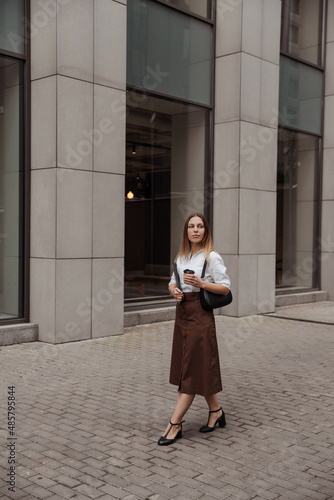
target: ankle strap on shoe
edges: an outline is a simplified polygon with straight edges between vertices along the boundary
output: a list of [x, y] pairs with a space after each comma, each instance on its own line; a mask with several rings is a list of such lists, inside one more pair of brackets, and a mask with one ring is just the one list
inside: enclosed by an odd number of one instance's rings
[[213, 413], [217, 412], [223, 409], [222, 408], [221, 406], [219, 409], [215, 410], [209, 411], [210, 414]]
[[173, 423], [170, 421], [169, 423], [173, 426], [182, 425], [182, 423], [186, 422], [184, 421], [182, 421], [178, 423]]

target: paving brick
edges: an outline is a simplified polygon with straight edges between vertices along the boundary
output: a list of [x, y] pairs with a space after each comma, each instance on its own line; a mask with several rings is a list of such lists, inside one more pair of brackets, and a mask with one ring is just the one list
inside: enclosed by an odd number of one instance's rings
[[[206, 495], [206, 494], [202, 496], [199, 498], [202, 500], [216, 500], [216, 498], [210, 495]], [[222, 497], [221, 495], [221, 500], [223, 500], [231, 495], [227, 494], [224, 494], [224, 492], [221, 493]]]
[[[228, 484], [225, 484], [222, 490], [226, 494], [231, 494], [235, 496], [235, 498], [246, 500], [248, 500], [254, 496], [252, 493], [251, 495], [251, 493]], [[208, 485], [202, 485], [200, 489], [201, 489], [202, 492], [210, 494], [218, 499], [220, 498], [220, 491], [222, 491], [218, 488], [213, 487], [207, 484]]]
[[52, 494], [52, 492], [44, 488], [37, 485], [31, 485], [33, 486], [29, 486], [23, 490], [25, 491], [25, 492], [32, 496], [32, 498], [38, 498], [43, 500], [51, 496]]
[[288, 490], [284, 488], [277, 486], [273, 488], [272, 489], [271, 491], [278, 494], [283, 498], [287, 499], [288, 500], [300, 500], [304, 498], [305, 496], [304, 494], [300, 494], [298, 491], [294, 491]]
[[153, 491], [148, 487], [146, 488], [137, 484], [131, 484], [123, 487], [124, 490], [137, 495], [140, 498], [144, 498], [144, 499], [151, 495], [152, 495]]
[[95, 499], [96, 498], [98, 498], [103, 495], [103, 492], [87, 484], [82, 484], [80, 485], [75, 487], [73, 490], [80, 493], [80, 497], [82, 495], [86, 495], [87, 497]]
[[69, 476], [64, 474], [58, 474], [57, 478], [57, 482], [62, 485], [66, 486], [70, 488], [74, 488], [76, 486], [80, 484], [80, 481]]
[[125, 478], [110, 474], [103, 475], [101, 478], [104, 482], [120, 488], [124, 487], [126, 485], [131, 484], [131, 480], [130, 482], [127, 478], [128, 478], [132, 475], [128, 476], [125, 477]]
[[[156, 443], [173, 411], [177, 390], [168, 384], [168, 378], [173, 322], [129, 328], [123, 336], [51, 346], [36, 342], [28, 345], [6, 346], [1, 349], [2, 383], [0, 389], [0, 411], [4, 411], [6, 399], [2, 387], [15, 383], [20, 393], [18, 408], [19, 437], [16, 499], [33, 500], [41, 498], [50, 499], [147, 500], [191, 500], [253, 499], [270, 500], [328, 500], [333, 498], [333, 460], [334, 439], [332, 417], [334, 410], [329, 373], [332, 368], [333, 325], [318, 325], [315, 333], [314, 324], [283, 320], [266, 316], [239, 319], [217, 316], [216, 320], [224, 389], [219, 398], [227, 417], [227, 427], [206, 435], [199, 434], [198, 429], [207, 420], [207, 410], [204, 398], [196, 397], [186, 417], [183, 438], [170, 447], [159, 447]], [[6, 477], [6, 453], [0, 448], [0, 479]], [[0, 496], [6, 495], [4, 483], [0, 481]], [[247, 337], [240, 336], [240, 332], [247, 332]], [[13, 373], [12, 366], [17, 366], [17, 373]], [[7, 436], [0, 429], [0, 438]]]
[[[2, 488], [6, 486], [8, 486], [8, 484], [5, 480], [0, 478], [0, 488]], [[22, 477], [20, 480], [21, 483], [22, 479]]]
[[269, 489], [264, 489], [259, 486], [256, 486], [251, 484], [247, 486], [247, 490], [256, 494], [262, 498], [268, 500], [274, 500], [278, 498], [279, 496], [279, 494], [272, 491], [267, 490]]
[[61, 496], [56, 494], [51, 495], [53, 496], [48, 497], [48, 500], [62, 500], [65, 498]]
[[120, 488], [114, 486], [110, 484], [103, 486], [100, 488], [101, 492], [107, 493], [109, 495], [113, 496], [118, 499], [118, 500], [127, 496], [128, 494], [128, 492]]
[[82, 475], [83, 471], [83, 469], [78, 470], [73, 468], [74, 467], [67, 466], [63, 466], [58, 469], [57, 470], [57, 471], [61, 478], [63, 474], [71, 477], [72, 478], [76, 478]]
[[[105, 461], [111, 457], [108, 454], [104, 453], [103, 453], [99, 450], [93, 449], [89, 449], [91, 450], [85, 450], [85, 454], [87, 457], [87, 455], [96, 459], [100, 461], [100, 460], [104, 460]], [[83, 446], [82, 446], [83, 449], [87, 448]], [[78, 446], [76, 442], [75, 445], [76, 446]], [[79, 449], [77, 448], [75, 448], [75, 449]], [[73, 447], [74, 449], [74, 445]]]
[[[317, 500], [327, 500], [327, 494], [322, 493], [319, 491], [313, 491], [313, 492], [308, 488], [299, 487], [297, 491], [299, 495], [304, 495], [307, 499], [312, 500], [312, 499]], [[333, 494], [334, 492], [334, 487], [333, 489]]]
[[157, 494], [163, 497], [164, 498], [168, 498], [166, 499], [172, 498], [176, 495], [180, 493], [178, 492], [176, 492], [172, 489], [166, 486], [159, 483], [153, 483], [150, 487], [151, 490]]
[[[57, 482], [46, 477], [41, 476], [38, 474], [31, 478], [29, 482], [31, 483], [32, 482], [39, 486], [43, 487], [44, 488], [48, 488], [57, 484]], [[22, 483], [22, 481], [20, 481], [20, 487], [24, 487]], [[58, 477], [57, 480], [58, 482]]]
[[172, 480], [165, 480], [163, 483], [161, 480], [160, 484], [162, 484], [171, 488], [177, 484], [183, 484], [193, 488], [196, 489], [202, 484], [196, 479], [190, 478], [186, 476], [182, 476], [182, 474], [179, 474], [174, 476]]
[[[182, 494], [179, 495], [175, 496], [174, 495], [173, 500], [189, 500], [189, 496]], [[202, 496], [198, 498], [203, 498]]]
[[119, 500], [119, 497], [112, 496], [112, 495], [107, 494], [105, 495], [104, 495], [100, 497], [99, 496], [99, 500]]
[[78, 480], [79, 481], [82, 483], [86, 484], [94, 488], [97, 488], [104, 485], [105, 483], [105, 482], [91, 475], [86, 474], [84, 475], [79, 477]]
[[11, 499], [15, 500], [17, 499], [21, 500], [26, 500], [29, 498], [38, 498], [36, 497], [30, 497], [28, 493], [26, 491], [19, 489], [15, 489], [15, 492], [9, 492], [7, 487], [3, 488], [0, 488], [0, 498], [6, 500], [11, 500]]
[[125, 478], [128, 484], [128, 485], [135, 484], [139, 485], [145, 488], [146, 487], [150, 488], [149, 487], [154, 481], [151, 476], [152, 475], [143, 477], [137, 474], [131, 474], [125, 477]]
[[155, 495], [151, 495], [148, 500], [164, 500], [164, 499], [161, 495], [157, 494], [153, 494]]
[[57, 484], [57, 485], [51, 487], [50, 489], [52, 492], [57, 494], [60, 495], [60, 496], [68, 499], [73, 497], [77, 494], [76, 493], [73, 489], [61, 484]]

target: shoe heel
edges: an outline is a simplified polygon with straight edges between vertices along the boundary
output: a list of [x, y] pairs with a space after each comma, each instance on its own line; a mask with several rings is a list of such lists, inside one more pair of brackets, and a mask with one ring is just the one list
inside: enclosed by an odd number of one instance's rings
[[221, 418], [220, 416], [220, 419], [218, 421], [219, 427], [222, 428], [226, 426], [226, 422], [224, 412]]

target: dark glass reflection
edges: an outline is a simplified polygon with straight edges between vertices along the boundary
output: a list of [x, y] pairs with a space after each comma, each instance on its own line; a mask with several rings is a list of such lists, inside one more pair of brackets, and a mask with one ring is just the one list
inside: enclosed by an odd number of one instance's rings
[[276, 271], [276, 286], [281, 287], [288, 287], [311, 288], [315, 286], [314, 278], [317, 264], [314, 252], [315, 231], [316, 231], [314, 215], [317, 201], [316, 192], [316, 182], [319, 142], [318, 138], [305, 134], [293, 132], [289, 130], [279, 129], [278, 154], [277, 203]]
[[291, 0], [290, 4], [289, 21], [289, 33], [288, 50], [291, 55], [298, 58], [317, 65], [321, 64], [321, 22], [322, 0]]
[[129, 108], [127, 125], [126, 164], [126, 199], [125, 212], [126, 222], [125, 245], [125, 267], [126, 271], [125, 292], [125, 298], [166, 295], [168, 293], [167, 286], [170, 269], [170, 202], [171, 180], [171, 116], [151, 110], [144, 110], [137, 108]]
[[23, 122], [22, 104], [23, 96], [22, 71], [21, 63], [4, 57], [0, 57], [0, 319], [10, 319], [22, 316], [23, 278], [22, 222], [23, 216], [23, 132], [22, 128]]
[[204, 176], [206, 156], [206, 143], [208, 132], [208, 111], [202, 108], [128, 92], [128, 104], [126, 146], [125, 219], [125, 299], [130, 303], [137, 300], [169, 297], [168, 288], [172, 265], [172, 261], [178, 250], [185, 218], [193, 211], [204, 211], [204, 202], [207, 198], [204, 192]]

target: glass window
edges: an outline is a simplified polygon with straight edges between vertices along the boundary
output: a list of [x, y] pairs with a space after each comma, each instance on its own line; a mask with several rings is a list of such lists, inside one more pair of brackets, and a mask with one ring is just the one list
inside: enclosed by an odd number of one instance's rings
[[315, 190], [319, 145], [319, 139], [313, 136], [279, 128], [278, 155], [277, 203], [276, 275], [276, 282], [278, 287], [290, 287], [311, 288], [316, 285], [315, 281], [316, 261], [314, 253], [315, 221], [314, 217], [316, 201]]
[[22, 222], [23, 183], [22, 110], [23, 91], [21, 62], [0, 56], [0, 319], [10, 319], [23, 315], [22, 308], [22, 269], [23, 265], [22, 258], [20, 226]]
[[279, 110], [279, 124], [285, 126], [289, 126], [313, 133], [321, 134], [322, 122], [322, 80], [323, 76], [322, 71], [281, 55], [280, 66], [280, 87]]
[[187, 105], [129, 92], [126, 140], [125, 230], [125, 298], [128, 304], [139, 299], [155, 299], [169, 296], [168, 289], [172, 261], [177, 253], [185, 219], [191, 212], [205, 210], [204, 174], [205, 168], [207, 127], [209, 111], [191, 105]]
[[290, 5], [290, 11], [288, 15], [289, 30], [288, 31], [288, 53], [293, 56], [317, 65], [321, 64], [321, 50], [321, 22], [322, 0], [291, 0]]
[[24, 0], [0, 0], [0, 49], [22, 54], [25, 52], [24, 33]]
[[127, 83], [134, 86], [167, 95], [188, 100], [202, 104], [211, 105], [212, 25], [151, 0], [128, 0], [127, 57]]
[[193, 13], [203, 17], [211, 17], [210, 12], [211, 4], [211, 0], [166, 0], [166, 2], [176, 6], [182, 9]]
[[300, 13], [300, 0], [291, 0], [291, 13], [299, 15]]

